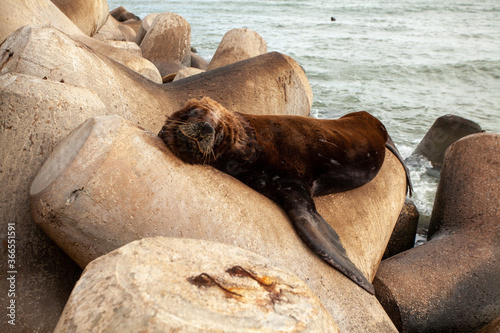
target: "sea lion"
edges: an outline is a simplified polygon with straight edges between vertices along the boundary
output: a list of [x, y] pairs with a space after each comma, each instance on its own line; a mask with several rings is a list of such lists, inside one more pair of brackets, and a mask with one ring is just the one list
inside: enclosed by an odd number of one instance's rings
[[395, 153], [405, 168], [409, 187], [411, 191], [408, 171], [382, 123], [367, 112], [356, 112], [335, 120], [324, 120], [298, 116], [251, 115], [229, 111], [211, 99], [207, 97], [200, 100], [190, 99], [183, 109], [175, 112], [169, 117], [158, 135], [170, 150], [183, 161], [193, 164], [207, 164], [231, 175], [279, 204], [287, 214], [299, 236], [319, 256], [370, 293], [374, 294], [373, 286], [347, 256], [337, 233], [318, 213], [313, 200], [314, 196], [351, 190], [369, 182], [377, 175], [384, 161], [386, 146]]

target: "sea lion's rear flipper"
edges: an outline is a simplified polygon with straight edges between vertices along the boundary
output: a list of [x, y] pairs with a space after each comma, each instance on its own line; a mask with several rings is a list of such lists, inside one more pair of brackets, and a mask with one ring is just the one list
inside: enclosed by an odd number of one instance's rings
[[289, 186], [287, 193], [282, 198], [282, 204], [296, 231], [303, 241], [319, 256], [328, 263], [371, 294], [375, 293], [373, 285], [369, 282], [363, 274], [348, 257], [337, 233], [319, 214], [316, 210], [312, 197], [304, 190], [297, 189], [291, 190]]

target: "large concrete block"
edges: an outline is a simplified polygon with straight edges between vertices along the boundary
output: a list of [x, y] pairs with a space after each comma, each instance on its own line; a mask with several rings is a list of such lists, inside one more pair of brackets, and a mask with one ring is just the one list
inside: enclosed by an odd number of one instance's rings
[[[88, 120], [61, 143], [41, 169], [31, 188], [33, 216], [39, 225], [83, 268], [94, 259], [134, 240], [157, 235], [211, 240], [241, 247], [262, 255], [278, 266], [288, 269], [304, 280], [319, 297], [342, 331], [395, 331], [394, 327], [376, 299], [317, 257], [298, 237], [282, 210], [268, 199], [226, 174], [207, 166], [185, 164], [175, 157], [158, 137], [118, 117], [103, 117]], [[387, 151], [386, 160], [379, 174], [372, 182], [354, 191], [315, 198], [318, 211], [338, 232], [350, 259], [372, 280], [404, 201], [406, 189], [405, 173], [399, 161]]]
[[417, 208], [411, 199], [406, 198], [404, 206], [400, 214], [384, 254], [383, 259], [388, 258], [414, 247], [418, 225], [419, 215]]
[[209, 62], [203, 58], [199, 55], [193, 52], [191, 52], [191, 67], [198, 68], [196, 69], [206, 70], [206, 69], [208, 66]]
[[[284, 113], [288, 112], [308, 114], [312, 98], [310, 88], [303, 72], [297, 64], [287, 57], [276, 53], [264, 59], [256, 59], [241, 67], [234, 67], [234, 72], [228, 71], [215, 72], [215, 77], [230, 85], [212, 90], [216, 83], [209, 77], [169, 88], [156, 84], [106, 57], [90, 50], [87, 46], [52, 28], [21, 28], [1, 46], [0, 62], [1, 82], [0, 118], [2, 127], [0, 178], [4, 186], [1, 194], [2, 236], [5, 240], [9, 222], [15, 224], [20, 249], [17, 254], [20, 265], [18, 272], [19, 290], [18, 297], [24, 301], [19, 303], [17, 329], [26, 330], [52, 331], [72, 286], [79, 274], [79, 269], [31, 222], [27, 192], [35, 172], [50, 153], [58, 141], [86, 119], [98, 115], [119, 114], [156, 132], [161, 128], [167, 114], [179, 108], [187, 98], [208, 94], [231, 105], [245, 109], [245, 101], [254, 101], [247, 110], [257, 112], [262, 111], [273, 112]], [[258, 75], [258, 82], [251, 75], [270, 71], [260, 67], [268, 62], [276, 66], [275, 77]], [[280, 79], [288, 79], [293, 83], [284, 90]], [[292, 98], [280, 101], [283, 90]], [[245, 95], [241, 92], [249, 86], [257, 86]], [[7, 281], [3, 278], [0, 286], [6, 286]], [[255, 104], [260, 104], [260, 109], [254, 108]], [[9, 326], [0, 328], [6, 332]], [[271, 90], [266, 92], [267, 83]], [[96, 75], [100, 69], [103, 75]]]
[[188, 67], [181, 70], [176, 74], [174, 79], [173, 80], [173, 81], [177, 81], [185, 78], [188, 77], [199, 74], [205, 72], [202, 70], [197, 68], [189, 67]]
[[437, 119], [433, 124], [417, 147], [412, 154], [420, 155], [429, 159], [434, 167], [440, 168], [442, 167], [446, 149], [453, 143], [461, 138], [474, 133], [478, 133], [482, 131], [480, 126], [476, 123], [467, 119], [454, 115], [448, 114]]
[[141, 23], [137, 33], [137, 43], [140, 45], [144, 37], [150, 29], [155, 19], [161, 13], [151, 13], [144, 17], [141, 21]]
[[9, 35], [21, 27], [27, 25], [37, 25], [50, 24], [54, 27], [71, 35], [84, 35], [82, 31], [59, 9], [49, 0], [2, 0], [0, 3], [0, 41], [4, 41]]
[[119, 6], [109, 12], [110, 15], [120, 22], [125, 22], [130, 20], [134, 20], [139, 21], [140, 19], [139, 17], [125, 9], [123, 6]]
[[73, 0], [69, 1], [65, 0], [51, 0], [83, 33], [89, 36], [93, 36], [104, 24], [108, 17], [109, 7], [106, 0]]
[[223, 37], [217, 49], [206, 70], [210, 70], [263, 54], [267, 53], [267, 45], [264, 39], [256, 32], [250, 29], [244, 28], [234, 29], [227, 32]]
[[112, 112], [128, 119], [134, 117], [140, 125], [154, 132], [158, 132], [164, 124], [165, 116], [183, 107], [186, 100], [208, 96], [218, 101], [231, 111], [260, 114], [289, 114], [308, 115], [312, 102], [312, 92], [305, 73], [297, 63], [287, 56], [277, 53], [271, 53], [242, 62], [167, 85], [156, 84], [103, 55], [91, 51], [83, 44], [63, 33], [50, 27], [37, 28], [23, 27], [6, 40], [0, 51], [0, 74], [9, 72], [47, 78], [89, 88], [95, 92]]
[[[69, 19], [49, 0], [38, 0], [34, 1], [24, 0], [2, 0], [0, 3], [0, 41], [4, 41], [8, 36], [23, 26], [49, 25], [71, 36], [79, 41], [93, 50], [110, 57], [140, 74], [146, 77], [154, 82], [161, 83], [161, 77], [156, 67], [149, 61], [141, 57], [133, 56], [128, 52], [112, 47], [86, 35]], [[51, 45], [51, 41], [46, 41], [47, 45]]]
[[[93, 35], [93, 38], [97, 39], [101, 41], [108, 40], [123, 41], [127, 41], [126, 37], [120, 29], [119, 27], [121, 23], [116, 20], [113, 16], [109, 15], [107, 20], [105, 24], [101, 27], [97, 33]], [[141, 54], [142, 56], [142, 51]]]
[[427, 243], [383, 261], [377, 274], [374, 284], [379, 298], [398, 328], [404, 332], [474, 332], [500, 315], [500, 286], [498, 282], [500, 271], [500, 135], [484, 133], [467, 136], [450, 146], [446, 154], [431, 218], [430, 239]]
[[[136, 21], [134, 20], [128, 23], [123, 23], [116, 20], [113, 16], [109, 15], [106, 22], [93, 37], [101, 41], [104, 40], [127, 41], [135, 43], [136, 45], [140, 45], [139, 44], [136, 28], [138, 29], [141, 23], [140, 21]], [[141, 54], [142, 57], [142, 51]]]
[[431, 217], [428, 235], [429, 239], [437, 238], [441, 235], [446, 234], [451, 230], [471, 229], [470, 221], [477, 221], [482, 227], [484, 223], [486, 228], [491, 227], [493, 231], [499, 231], [500, 205], [495, 204], [500, 202], [500, 177], [500, 134], [485, 133], [469, 135], [458, 141], [450, 147], [445, 156], [444, 163], [446, 167], [441, 173]]
[[340, 332], [330, 315], [305, 283], [293, 274], [272, 265], [268, 260], [249, 251], [219, 243], [189, 239], [155, 237], [133, 242], [95, 260], [89, 264], [74, 289], [57, 326], [55, 332], [233, 332]]
[[[7, 268], [8, 260], [1, 260], [0, 267], [2, 274], [0, 281], [0, 289], [5, 291], [9, 290], [4, 273], [8, 271], [17, 271], [16, 280], [16, 326], [10, 326], [4, 317], [0, 323], [0, 332], [49, 332], [53, 330], [74, 284], [82, 271], [32, 222], [29, 206], [29, 187], [38, 169], [53, 150], [55, 145], [72, 130], [89, 117], [107, 114], [106, 106], [92, 90], [51, 80], [15, 74], [0, 75], [0, 181], [3, 185], [0, 194], [0, 215], [1, 219], [0, 238], [6, 241], [9, 225], [14, 224], [15, 234], [15, 268]], [[7, 292], [0, 294], [1, 304], [7, 304]], [[7, 247], [2, 247], [2, 258], [7, 258]]]
[[130, 53], [136, 56], [140, 57], [142, 56], [142, 52], [140, 48], [137, 44], [133, 42], [124, 41], [108, 40], [103, 41], [103, 42], [116, 48], [118, 48], [122, 50], [125, 50]]
[[150, 28], [142, 40], [140, 44], [144, 57], [154, 63], [159, 70], [162, 77], [176, 72], [185, 67], [190, 67], [191, 63], [191, 28], [188, 22], [179, 15], [172, 13], [163, 13], [156, 16]]

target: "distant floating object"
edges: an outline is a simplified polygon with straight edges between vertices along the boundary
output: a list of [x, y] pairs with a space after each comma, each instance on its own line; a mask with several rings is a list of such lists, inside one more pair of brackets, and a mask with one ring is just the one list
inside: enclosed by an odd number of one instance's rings
[[337, 20], [332, 16], [331, 19], [332, 22]]

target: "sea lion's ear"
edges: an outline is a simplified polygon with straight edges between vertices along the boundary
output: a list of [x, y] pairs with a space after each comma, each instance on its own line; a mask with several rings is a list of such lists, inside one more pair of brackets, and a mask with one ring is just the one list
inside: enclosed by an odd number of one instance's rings
[[186, 113], [189, 118], [194, 117], [195, 117], [199, 116], [202, 112], [203, 111], [200, 107], [196, 106], [191, 106], [187, 111], [187, 113]]

